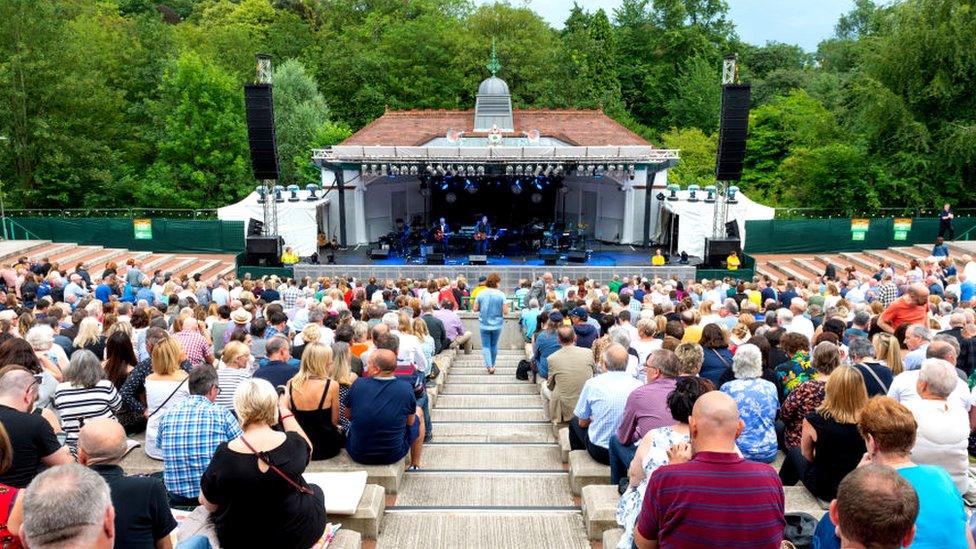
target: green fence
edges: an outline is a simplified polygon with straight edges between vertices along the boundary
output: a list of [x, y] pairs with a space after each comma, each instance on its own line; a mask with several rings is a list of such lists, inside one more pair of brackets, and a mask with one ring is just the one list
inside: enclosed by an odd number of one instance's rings
[[245, 265], [247, 253], [239, 253], [236, 258], [236, 271], [238, 278], [243, 279], [246, 274], [250, 274], [250, 279], [258, 279], [267, 276], [277, 275], [280, 278], [291, 278], [295, 275], [292, 267], [274, 267], [252, 266]]
[[[854, 240], [851, 228], [851, 218], [832, 219], [782, 219], [745, 221], [746, 251], [751, 254], [770, 253], [790, 254], [797, 253], [848, 252], [932, 243], [938, 235], [939, 218], [913, 218], [911, 228], [905, 240], [895, 240], [894, 218], [872, 218], [863, 240]], [[953, 224], [956, 234], [960, 235], [976, 227], [976, 217], [957, 218]]]
[[736, 270], [699, 268], [696, 269], [696, 280], [706, 279], [713, 280], [721, 280], [727, 277], [744, 280], [751, 280], [755, 273], [755, 259], [747, 254], [742, 253], [740, 257], [741, 263], [740, 268]]
[[29, 240], [34, 239], [76, 243], [83, 245], [95, 245], [111, 248], [124, 248], [135, 251], [217, 253], [239, 253], [245, 249], [245, 238], [244, 221], [235, 221], [174, 219], [157, 218], [150, 220], [150, 225], [140, 225], [140, 238], [136, 238], [137, 230], [133, 219], [109, 218], [59, 218], [37, 217], [7, 217], [5, 229], [12, 240]]

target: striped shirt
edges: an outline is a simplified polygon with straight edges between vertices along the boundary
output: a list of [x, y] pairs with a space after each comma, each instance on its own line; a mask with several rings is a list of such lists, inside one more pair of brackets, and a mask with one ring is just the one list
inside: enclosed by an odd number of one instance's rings
[[79, 387], [67, 382], [59, 383], [53, 397], [53, 405], [60, 418], [61, 424], [66, 436], [66, 441], [72, 451], [75, 453], [79, 431], [86, 421], [101, 418], [115, 418], [114, 412], [118, 411], [121, 407], [122, 401], [120, 395], [109, 380], [101, 380], [90, 388]]
[[785, 498], [781, 482], [776, 471], [768, 465], [747, 461], [734, 453], [698, 452], [690, 462], [659, 467], [649, 480], [636, 529], [644, 539], [658, 541], [662, 547], [704, 547], [779, 549], [785, 526], [784, 510]]
[[234, 411], [234, 394], [241, 381], [252, 378], [252, 373], [248, 368], [237, 369], [224, 366], [217, 370], [219, 393], [216, 399], [215, 403], [231, 411]]

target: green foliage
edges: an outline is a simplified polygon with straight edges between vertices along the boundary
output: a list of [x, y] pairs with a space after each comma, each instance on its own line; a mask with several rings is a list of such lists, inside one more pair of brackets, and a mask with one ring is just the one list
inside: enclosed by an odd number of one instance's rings
[[274, 76], [274, 100], [276, 135], [280, 168], [280, 181], [282, 185], [296, 184], [303, 188], [306, 183], [317, 183], [320, 177], [314, 176], [310, 179], [305, 175], [305, 169], [311, 162], [309, 151], [313, 141], [324, 126], [328, 124], [329, 111], [314, 79], [306, 73], [301, 63], [296, 60], [289, 60], [277, 67]]
[[671, 126], [698, 128], [707, 133], [713, 132], [718, 128], [721, 102], [721, 71], [703, 57], [692, 57], [682, 68], [674, 84], [673, 91], [666, 102]]
[[681, 162], [669, 171], [669, 181], [685, 187], [690, 184], [697, 184], [702, 187], [715, 183], [715, 162], [717, 150], [717, 134], [706, 135], [700, 128], [672, 129], [661, 135], [661, 144], [666, 148], [681, 149]]
[[878, 188], [879, 173], [871, 164], [865, 154], [855, 147], [841, 143], [832, 143], [820, 147], [810, 148], [802, 147], [795, 150], [781, 165], [779, 171], [782, 179], [784, 196], [789, 203], [801, 206], [822, 208], [840, 212], [849, 217], [876, 210], [881, 204]]

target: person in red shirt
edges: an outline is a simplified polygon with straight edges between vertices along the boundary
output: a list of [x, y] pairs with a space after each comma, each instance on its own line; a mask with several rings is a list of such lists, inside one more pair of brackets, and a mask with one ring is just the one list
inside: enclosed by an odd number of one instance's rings
[[[776, 472], [767, 465], [744, 460], [736, 451], [735, 441], [744, 428], [735, 401], [729, 396], [718, 391], [711, 391], [701, 396], [695, 404], [689, 424], [692, 445], [680, 444], [669, 449], [670, 464], [656, 469], [649, 482], [635, 531], [635, 545], [641, 549], [696, 547], [745, 547], [761, 549], [778, 549], [782, 542], [785, 525], [784, 509], [785, 499], [781, 482]], [[691, 445], [696, 452], [691, 457]]]
[[906, 324], [912, 325], [917, 324], [927, 326], [929, 308], [928, 304], [929, 290], [924, 284], [918, 283], [911, 285], [903, 296], [891, 303], [878, 319], [878, 327], [889, 333], [894, 333], [899, 326]]

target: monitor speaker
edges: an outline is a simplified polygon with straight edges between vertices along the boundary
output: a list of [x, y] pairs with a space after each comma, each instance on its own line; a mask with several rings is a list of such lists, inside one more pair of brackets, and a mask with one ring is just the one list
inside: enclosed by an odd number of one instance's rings
[[438, 252], [427, 254], [426, 259], [426, 265], [445, 265], [445, 254]]
[[471, 254], [473, 255], [469, 255], [469, 264], [474, 265], [487, 265], [487, 255]]
[[568, 252], [567, 257], [567, 261], [574, 263], [585, 263], [588, 259], [588, 255], [586, 251], [573, 250]]
[[726, 233], [726, 237], [732, 239], [740, 239], [739, 227], [738, 222], [734, 220], [725, 223]]
[[263, 222], [253, 218], [250, 218], [247, 225], [247, 230], [246, 234], [248, 237], [257, 236], [261, 236], [263, 232], [264, 224]]
[[244, 85], [247, 128], [253, 175], [257, 180], [277, 180], [279, 176], [272, 97], [272, 86], [268, 84]]
[[369, 255], [371, 259], [388, 259], [390, 250], [387, 248], [381, 247], [370, 249]]
[[751, 89], [749, 84], [742, 85], [727, 85], [723, 86], [718, 148], [716, 166], [716, 179], [720, 181], [736, 181], [741, 179], [745, 154], [748, 130]]
[[724, 263], [729, 254], [734, 251], [741, 255], [741, 240], [737, 238], [714, 239], [706, 238], [705, 243], [705, 262], [709, 267], [720, 269], [725, 267]]
[[283, 239], [279, 236], [251, 236], [246, 239], [246, 252], [249, 254], [274, 254], [280, 257], [283, 246]]
[[540, 251], [539, 256], [543, 261], [545, 265], [556, 265], [559, 259], [560, 255], [558, 252], [545, 250], [546, 251]]

